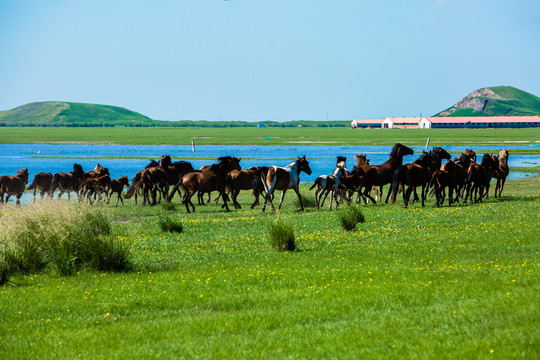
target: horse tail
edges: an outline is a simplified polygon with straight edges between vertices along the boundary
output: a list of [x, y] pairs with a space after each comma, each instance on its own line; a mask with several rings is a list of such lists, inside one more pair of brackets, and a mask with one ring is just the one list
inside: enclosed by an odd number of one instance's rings
[[435, 194], [437, 189], [440, 185], [439, 180], [439, 171], [435, 171], [432, 176], [431, 180], [430, 180], [428, 185], [428, 189], [432, 187], [433, 187], [430, 191], [428, 195], [432, 198]]
[[233, 179], [231, 175], [229, 174], [227, 174], [225, 184], [226, 182], [225, 191], [226, 193], [230, 194], [233, 188]]
[[141, 182], [140, 177], [139, 179], [135, 178], [132, 182], [132, 184], [130, 185], [124, 198], [127, 199], [131, 198], [139, 189]]
[[316, 187], [318, 184], [319, 186], [321, 179], [320, 181], [320, 177], [316, 179], [314, 183], [309, 189], [310, 191]]
[[54, 175], [53, 180], [49, 189], [48, 188], [48, 192], [52, 195], [54, 192], [58, 187], [58, 181], [59, 175], [58, 173]]
[[33, 181], [27, 188], [27, 190], [31, 190], [35, 188], [36, 188], [37, 184], [36, 185], [37, 180], [35, 176], [33, 180]]
[[266, 172], [264, 170], [261, 174], [261, 181], [263, 185], [265, 192], [268, 193], [268, 188], [269, 190], [266, 180], [267, 173], [268, 169]]
[[392, 205], [393, 204], [395, 203], [397, 194], [400, 187], [401, 186], [399, 186], [405, 173], [406, 166], [401, 165], [395, 172], [393, 176], [392, 185], [391, 187], [392, 191], [391, 197], [392, 201]]
[[172, 199], [175, 193], [175, 191], [176, 193], [181, 186], [183, 189], [183, 182], [181, 177], [180, 179], [177, 183], [172, 189], [169, 196], [168, 195], [167, 202], [171, 202]]

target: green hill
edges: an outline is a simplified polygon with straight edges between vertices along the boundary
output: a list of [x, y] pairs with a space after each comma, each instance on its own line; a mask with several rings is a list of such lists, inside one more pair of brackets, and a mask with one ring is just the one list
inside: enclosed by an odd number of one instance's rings
[[104, 105], [64, 102], [35, 102], [18, 107], [11, 110], [0, 112], [0, 125], [5, 126], [123, 126], [146, 126], [159, 123], [139, 113], [120, 107]]
[[479, 89], [469, 94], [459, 102], [453, 106], [433, 116], [517, 116], [540, 115], [540, 98], [536, 96], [516, 88], [508, 86], [499, 86]]

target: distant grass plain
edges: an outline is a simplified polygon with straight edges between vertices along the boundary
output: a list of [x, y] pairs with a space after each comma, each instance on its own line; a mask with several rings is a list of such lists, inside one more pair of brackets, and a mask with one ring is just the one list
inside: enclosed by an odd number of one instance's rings
[[0, 143], [76, 143], [153, 145], [157, 144], [190, 145], [192, 140], [199, 145], [322, 145], [392, 145], [398, 142], [413, 146], [424, 146], [429, 136], [431, 143], [440, 146], [448, 145], [463, 146], [477, 146], [484, 145], [503, 146], [540, 144], [540, 128], [506, 129], [361, 129], [339, 128], [317, 128], [311, 127], [295, 128], [169, 128], [151, 127], [147, 128], [127, 127], [93, 128], [73, 128], [5, 127], [0, 129]]

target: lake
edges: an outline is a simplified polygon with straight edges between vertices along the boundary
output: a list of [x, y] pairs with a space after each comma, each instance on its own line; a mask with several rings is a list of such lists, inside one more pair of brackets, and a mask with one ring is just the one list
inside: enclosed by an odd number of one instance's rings
[[[319, 175], [331, 173], [335, 167], [337, 156], [347, 156], [347, 167], [351, 170], [355, 162], [354, 155], [359, 153], [366, 154], [372, 164], [380, 164], [387, 160], [392, 146], [340, 146], [286, 145], [279, 146], [235, 145], [228, 146], [218, 145], [198, 145], [193, 153], [191, 145], [91, 145], [69, 144], [0, 144], [0, 174], [15, 175], [18, 169], [28, 168], [30, 174], [29, 183], [37, 172], [71, 172], [74, 162], [79, 163], [85, 171], [93, 170], [97, 162], [109, 169], [112, 178], [128, 175], [131, 179], [136, 172], [142, 169], [149, 163], [149, 159], [159, 160], [162, 154], [172, 155], [173, 161], [187, 160], [197, 169], [204, 165], [211, 164], [220, 156], [231, 155], [241, 158], [241, 167], [246, 168], [253, 166], [267, 166], [271, 165], [286, 166], [299, 156], [305, 155], [310, 163], [312, 175], [301, 174], [301, 182], [313, 182]], [[523, 167], [540, 166], [540, 155], [509, 155], [509, 167]], [[424, 147], [413, 147], [415, 154], [404, 158], [404, 164], [417, 159]], [[521, 178], [535, 174], [511, 172], [509, 178]], [[492, 150], [498, 146], [472, 148], [479, 154], [487, 150]], [[464, 151], [463, 147], [443, 147], [448, 151]], [[513, 149], [530, 149], [530, 146], [514, 146]]]

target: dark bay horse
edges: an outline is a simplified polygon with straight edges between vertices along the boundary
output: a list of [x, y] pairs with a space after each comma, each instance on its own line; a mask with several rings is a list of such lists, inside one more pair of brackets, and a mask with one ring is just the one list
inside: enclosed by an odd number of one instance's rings
[[110, 201], [110, 199], [115, 192], [116, 194], [117, 192], [118, 196], [115, 207], [116, 205], [117, 207], [119, 199], [122, 203], [123, 206], [124, 204], [122, 197], [122, 194], [124, 186], [129, 186], [128, 176], [123, 176], [117, 179], [111, 179], [109, 186], [110, 188], [110, 192], [107, 201], [108, 204]]
[[408, 186], [407, 190], [403, 192], [404, 207], [408, 206], [410, 196], [415, 187], [422, 187], [421, 196], [422, 206], [425, 206], [426, 192], [426, 188], [431, 179], [431, 174], [432, 158], [429, 152], [423, 152], [423, 154], [413, 163], [400, 166], [395, 172], [393, 178], [391, 190], [392, 190], [392, 204], [395, 204], [397, 193], [400, 187], [404, 185]]
[[131, 184], [128, 188], [125, 198], [128, 199], [134, 196], [135, 200], [135, 204], [137, 204], [137, 197], [139, 194], [139, 190], [141, 190], [141, 178], [143, 173], [146, 169], [155, 167], [160, 166], [160, 163], [154, 160], [151, 160], [149, 164], [146, 166], [144, 170], [141, 170], [136, 173], [133, 179]]
[[166, 201], [170, 201], [169, 197], [171, 200], [174, 194], [168, 195], [168, 186], [175, 186], [185, 174], [195, 171], [191, 163], [184, 161], [177, 161], [173, 163], [169, 155], [162, 155], [160, 162], [161, 169], [165, 172], [165, 174], [167, 181], [167, 185], [164, 194]]
[[27, 190], [33, 190], [33, 199], [35, 203], [36, 197], [36, 192], [38, 189], [42, 200], [44, 196], [49, 189], [52, 183], [53, 179], [53, 175], [51, 173], [41, 172], [35, 175], [32, 183], [27, 188]]
[[[222, 206], [227, 211], [231, 211], [230, 210], [227, 204], [228, 196], [226, 192], [227, 186], [227, 174], [233, 170], [242, 170], [239, 163], [241, 159], [231, 156], [225, 156], [217, 159], [218, 163], [211, 165], [210, 168], [205, 171], [199, 171], [191, 172], [183, 176], [179, 183], [175, 187], [181, 186], [185, 192], [183, 201], [186, 207], [188, 213], [190, 213], [189, 205], [195, 212], [195, 207], [191, 200], [194, 195], [199, 192], [205, 192], [218, 191], [222, 197], [224, 202]], [[173, 189], [174, 194], [175, 189]]]
[[490, 154], [484, 154], [480, 164], [475, 162], [470, 165], [467, 176], [465, 197], [464, 198], [464, 204], [469, 198], [473, 202], [473, 192], [474, 194], [474, 202], [482, 202], [482, 199], [489, 190], [491, 178], [496, 170], [498, 164], [493, 159]]
[[293, 188], [299, 198], [301, 210], [304, 210], [301, 197], [298, 186], [299, 184], [299, 175], [302, 171], [311, 176], [312, 171], [309, 166], [309, 162], [307, 161], [305, 155], [302, 158], [298, 157], [298, 159], [285, 167], [270, 166], [265, 174], [262, 175], [262, 179], [266, 192], [265, 201], [262, 209], [263, 213], [269, 200], [273, 210], [275, 210], [272, 200], [272, 196], [275, 190], [282, 190], [281, 199], [278, 208], [279, 210], [281, 206], [286, 192], [286, 190]]
[[[376, 203], [375, 199], [369, 195], [373, 186], [379, 186], [380, 196], [382, 200], [383, 186], [392, 183], [394, 173], [403, 163], [403, 157], [407, 155], [413, 155], [414, 151], [410, 148], [397, 142], [393, 147], [388, 160], [382, 164], [378, 165], [365, 165], [361, 167], [365, 173], [363, 176], [363, 185], [364, 189], [363, 195], [374, 203]], [[385, 202], [388, 202], [392, 188], [389, 189]]]
[[60, 198], [65, 191], [68, 195], [68, 201], [70, 198], [70, 192], [73, 191], [76, 193], [78, 193], [81, 182], [85, 179], [85, 174], [81, 165], [77, 164], [73, 164], [73, 171], [68, 173], [60, 172], [55, 174], [52, 181], [51, 186], [48, 191], [52, 198], [54, 191], [58, 188], [60, 191], [58, 198]]
[[227, 181], [227, 186], [230, 192], [231, 199], [236, 209], [241, 209], [241, 206], [237, 200], [238, 195], [241, 190], [253, 190], [254, 201], [250, 208], [252, 209], [259, 204], [259, 197], [265, 189], [261, 179], [261, 174], [267, 171], [268, 167], [252, 167], [248, 169], [234, 170], [228, 173], [226, 181]]
[[26, 185], [28, 182], [29, 173], [27, 168], [18, 171], [16, 176], [6, 175], [0, 177], [0, 203], [4, 203], [4, 194], [6, 194], [5, 202], [7, 203], [11, 195], [15, 195], [17, 200], [16, 199], [16, 204], [20, 204], [20, 198], [24, 192]]

